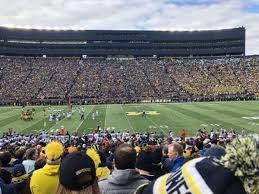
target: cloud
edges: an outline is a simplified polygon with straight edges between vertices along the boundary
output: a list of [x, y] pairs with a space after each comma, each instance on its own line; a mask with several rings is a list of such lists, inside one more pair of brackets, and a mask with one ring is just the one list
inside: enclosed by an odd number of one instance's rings
[[[52, 28], [69, 29], [73, 28], [78, 29], [107, 29], [142, 30], [195, 30], [228, 28], [244, 26], [247, 30], [247, 42], [246, 46], [247, 54], [259, 54], [259, 28], [257, 27], [259, 19], [259, 13], [254, 5], [259, 4], [259, 0], [167, 0], [99, 0], [10, 0], [1, 0], [1, 5], [6, 9], [2, 9], [0, 13], [0, 25], [6, 25], [21, 26], [37, 28]], [[249, 11], [248, 7], [252, 8], [254, 11]]]

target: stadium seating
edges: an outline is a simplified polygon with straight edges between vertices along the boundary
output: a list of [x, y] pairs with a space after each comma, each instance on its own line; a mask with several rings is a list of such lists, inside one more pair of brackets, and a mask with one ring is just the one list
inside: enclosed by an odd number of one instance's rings
[[201, 100], [253, 99], [259, 91], [259, 57], [256, 56], [231, 58], [230, 57], [220, 58], [191, 58], [179, 59], [167, 58], [163, 59], [149, 58], [125, 59], [89, 58], [84, 59], [76, 58], [62, 58], [8, 57], [0, 57], [0, 94], [1, 104], [29, 102], [37, 102], [51, 99], [65, 102], [69, 97], [76, 102], [82, 101], [107, 103], [118, 102], [133, 102], [146, 100], [153, 101], [158, 100], [181, 101]]

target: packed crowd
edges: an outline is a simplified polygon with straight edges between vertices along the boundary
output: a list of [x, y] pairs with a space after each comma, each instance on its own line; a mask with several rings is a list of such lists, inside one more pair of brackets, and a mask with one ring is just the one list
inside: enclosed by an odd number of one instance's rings
[[166, 193], [199, 193], [206, 194], [211, 193], [220, 194], [259, 193], [259, 135], [253, 135], [237, 134], [232, 130], [205, 131], [207, 129], [200, 129], [195, 137], [189, 137], [186, 131], [182, 130], [180, 136], [175, 136], [172, 132], [167, 136], [147, 132], [142, 134], [138, 133], [130, 134], [126, 131], [118, 132], [101, 130], [82, 135], [65, 133], [61, 134], [50, 134], [44, 130], [39, 135], [24, 135], [11, 132], [4, 134], [0, 139], [0, 159], [1, 163], [0, 180], [0, 193], [27, 194], [99, 194], [124, 194], [135, 193], [139, 194]]
[[155, 100], [159, 99], [180, 101], [181, 100], [218, 100], [234, 98], [237, 99], [254, 99], [259, 92], [259, 57], [253, 56], [254, 57], [231, 58], [218, 58], [200, 59], [196, 58], [180, 59], [167, 58], [163, 59], [149, 58], [127, 59], [117, 59], [95, 58], [82, 59], [78, 58], [41, 58], [19, 57], [0, 57], [0, 95], [1, 103], [14, 102], [29, 102], [36, 99], [68, 99], [68, 98], [89, 100], [94, 99], [100, 102], [131, 102], [145, 100]]

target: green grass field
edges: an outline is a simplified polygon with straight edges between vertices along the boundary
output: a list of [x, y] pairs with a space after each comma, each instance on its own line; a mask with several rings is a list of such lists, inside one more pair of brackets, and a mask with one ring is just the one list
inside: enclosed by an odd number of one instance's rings
[[[62, 125], [71, 132], [76, 131], [80, 133], [84, 133], [96, 127], [96, 120], [92, 120], [92, 113], [98, 110], [100, 126], [102, 127], [118, 130], [122, 130], [127, 129], [131, 132], [139, 132], [147, 130], [167, 134], [171, 129], [177, 136], [184, 127], [187, 131], [188, 135], [194, 135], [200, 127], [201, 128], [214, 129], [223, 127], [228, 128], [232, 128], [238, 131], [245, 127], [250, 132], [259, 133], [259, 101], [250, 101], [245, 102], [217, 102], [195, 103], [179, 103], [141, 104], [133, 104], [123, 105], [119, 104], [97, 105], [89, 105], [85, 106], [85, 120], [80, 122], [80, 115], [78, 112], [80, 106], [72, 106], [76, 110], [71, 119], [64, 118], [57, 124], [54, 122], [49, 122], [49, 117], [47, 113], [44, 117], [43, 105], [34, 107], [36, 110], [33, 121], [26, 121], [20, 120], [20, 116], [22, 109], [21, 107], [0, 107], [0, 132], [6, 132], [10, 128], [17, 132], [28, 133], [37, 133], [38, 130], [45, 128], [57, 131]], [[52, 110], [67, 110], [68, 106], [52, 106]], [[144, 109], [147, 113], [146, 119], [142, 117], [141, 113]]]

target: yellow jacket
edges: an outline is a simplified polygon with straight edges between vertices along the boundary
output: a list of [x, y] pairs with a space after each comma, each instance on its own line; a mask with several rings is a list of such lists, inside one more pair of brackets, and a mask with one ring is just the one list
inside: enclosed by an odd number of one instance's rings
[[43, 168], [38, 170], [34, 171], [31, 178], [30, 187], [32, 194], [54, 194], [58, 183], [59, 178], [58, 175], [59, 165], [52, 165], [46, 164]]

